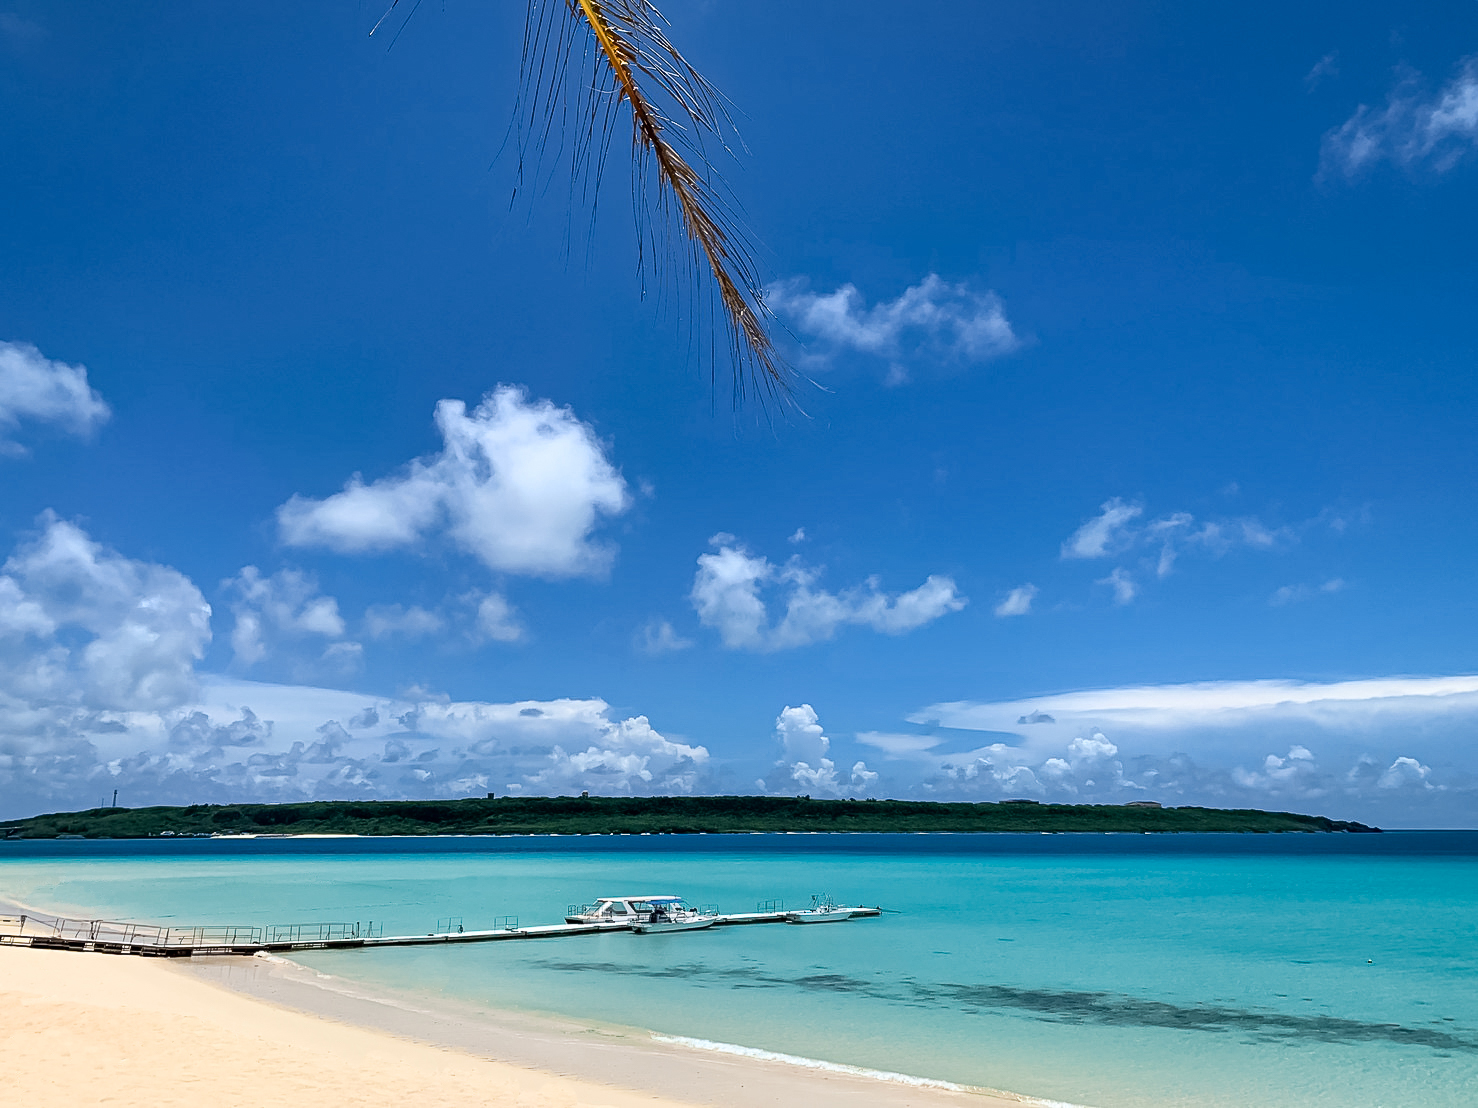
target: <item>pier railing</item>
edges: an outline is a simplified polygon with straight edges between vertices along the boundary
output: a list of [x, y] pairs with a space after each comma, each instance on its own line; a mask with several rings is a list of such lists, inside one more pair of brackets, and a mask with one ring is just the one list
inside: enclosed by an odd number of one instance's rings
[[263, 926], [213, 925], [178, 927], [107, 920], [87, 920], [25, 914], [17, 916], [0, 916], [0, 943], [34, 939], [58, 940], [70, 944], [104, 944], [112, 946], [171, 949], [182, 948], [262, 946], [289, 944], [298, 945], [313, 943], [383, 937], [383, 924], [372, 922], [293, 924], [280, 924]]

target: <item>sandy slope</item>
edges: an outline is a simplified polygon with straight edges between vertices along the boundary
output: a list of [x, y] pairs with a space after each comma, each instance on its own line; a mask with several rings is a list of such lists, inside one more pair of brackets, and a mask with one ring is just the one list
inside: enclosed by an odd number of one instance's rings
[[200, 981], [171, 966], [143, 958], [67, 953], [0, 947], [0, 1061], [8, 1103], [38, 1105], [247, 1106], [304, 1108], [308, 1106], [408, 1105], [633, 1106], [663, 1107], [677, 1102], [512, 1066], [276, 1007]]
[[492, 1023], [359, 1001], [301, 983], [305, 973], [243, 959], [217, 959], [217, 967], [178, 965], [164, 960], [0, 946], [0, 1083], [10, 1104], [297, 1108], [355, 1106], [632, 1106], [720, 1105], [729, 1108], [805, 1104], [810, 1108], [861, 1108], [872, 1105], [1019, 1108], [1022, 1098], [909, 1087], [636, 1041], [602, 1041], [531, 1027], [511, 1013]]

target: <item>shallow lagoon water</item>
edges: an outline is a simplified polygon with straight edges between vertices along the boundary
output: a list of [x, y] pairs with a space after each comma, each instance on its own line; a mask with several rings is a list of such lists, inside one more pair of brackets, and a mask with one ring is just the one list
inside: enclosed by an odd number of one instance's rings
[[1141, 1105], [1469, 1105], [1478, 1082], [1478, 834], [1429, 832], [1360, 836], [712, 836], [605, 838], [0, 843], [0, 894], [59, 911], [194, 924], [376, 920], [387, 934], [429, 932], [444, 917], [460, 917], [469, 930], [515, 914], [523, 924], [558, 921], [566, 904], [611, 894], [672, 892], [744, 912], [773, 897], [800, 906], [815, 892], [892, 909], [882, 917], [816, 927], [770, 925], [658, 936], [619, 934], [482, 945], [300, 954], [295, 960], [340, 977], [497, 1007], [551, 1013], [1108, 1108]]

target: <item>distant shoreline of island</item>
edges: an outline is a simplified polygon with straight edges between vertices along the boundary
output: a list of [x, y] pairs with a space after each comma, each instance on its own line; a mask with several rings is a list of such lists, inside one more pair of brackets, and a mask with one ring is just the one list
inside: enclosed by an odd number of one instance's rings
[[537, 797], [490, 796], [485, 799], [378, 801], [312, 801], [270, 804], [211, 804], [133, 808], [103, 807], [0, 822], [0, 840], [297, 837], [471, 835], [745, 834], [758, 832], [897, 833], [1378, 833], [1381, 829], [1356, 822], [1295, 813], [1196, 807], [1163, 807], [1152, 802], [1069, 805], [1020, 800], [974, 803], [891, 800], [835, 800], [771, 796]]

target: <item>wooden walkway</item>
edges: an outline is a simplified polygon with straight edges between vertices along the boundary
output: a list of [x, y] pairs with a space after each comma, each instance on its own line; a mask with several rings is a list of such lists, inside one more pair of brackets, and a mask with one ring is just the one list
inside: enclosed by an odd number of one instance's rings
[[[348, 949], [556, 938], [633, 930], [629, 923], [535, 925], [520, 928], [516, 918], [506, 917], [493, 929], [469, 930], [449, 927], [422, 935], [383, 936], [383, 928], [373, 923], [334, 923], [256, 927], [214, 926], [176, 928], [101, 920], [80, 920], [22, 915], [17, 917], [0, 917], [0, 944], [72, 951], [164, 957], [282, 953], [306, 950]], [[717, 916], [715, 927], [785, 922], [789, 913], [781, 909]], [[854, 907], [852, 918], [879, 916], [883, 909], [872, 907]]]

